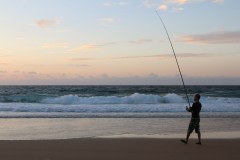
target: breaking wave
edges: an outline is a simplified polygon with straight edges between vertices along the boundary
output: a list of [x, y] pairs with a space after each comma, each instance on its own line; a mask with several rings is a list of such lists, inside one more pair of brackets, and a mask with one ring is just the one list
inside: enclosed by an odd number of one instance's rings
[[[86, 117], [152, 117], [183, 117], [189, 115], [185, 110], [185, 106], [187, 105], [186, 100], [181, 96], [173, 93], [164, 95], [143, 94], [135, 93], [128, 96], [101, 96], [83, 97], [76, 95], [67, 95], [55, 97], [47, 97], [39, 98], [39, 96], [35, 102], [31, 102], [33, 98], [31, 97], [29, 102], [26, 98], [24, 103], [20, 97], [14, 97], [11, 102], [7, 101], [4, 102], [0, 101], [0, 118], [10, 118], [14, 117], [35, 118], [43, 117], [46, 118], [67, 117], [71, 118]], [[215, 116], [224, 117], [233, 117], [231, 116], [239, 117], [240, 113], [240, 98], [214, 97], [202, 97], [201, 101], [203, 105], [202, 112], [207, 117]]]
[[154, 95], [149, 95], [136, 93], [129, 96], [120, 97], [114, 96], [105, 96], [85, 97], [80, 97], [76, 95], [67, 95], [54, 98], [47, 98], [42, 100], [41, 103], [50, 104], [152, 104], [171, 103], [183, 103], [184, 101], [184, 99], [178, 95], [176, 94], [168, 94], [164, 96]]

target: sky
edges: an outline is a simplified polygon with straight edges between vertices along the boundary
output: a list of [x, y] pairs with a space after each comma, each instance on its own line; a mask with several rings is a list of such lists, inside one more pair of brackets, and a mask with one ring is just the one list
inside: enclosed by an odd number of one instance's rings
[[45, 85], [49, 84], [64, 85], [168, 85], [180, 85], [181, 81], [173, 54], [167, 36], [161, 23], [157, 16], [156, 11], [160, 14], [168, 30], [174, 46], [186, 84], [193, 85], [240, 85], [240, 16], [240, 1], [236, 0], [87, 0], [0, 0], [0, 85]]

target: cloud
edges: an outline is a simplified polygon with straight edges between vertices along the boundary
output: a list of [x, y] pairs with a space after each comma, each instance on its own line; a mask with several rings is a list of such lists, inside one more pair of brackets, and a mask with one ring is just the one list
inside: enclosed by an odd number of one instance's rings
[[168, 8], [168, 6], [164, 4], [161, 5], [157, 8], [160, 10], [167, 10]]
[[163, 1], [166, 3], [170, 3], [180, 5], [184, 5], [188, 3], [199, 3], [208, 2], [212, 2], [218, 4], [223, 4], [225, 0], [167, 0]]
[[101, 74], [99, 78], [103, 78], [106, 79], [110, 78], [109, 75], [106, 74], [102, 74], [102, 76]]
[[36, 22], [38, 26], [42, 28], [46, 28], [57, 24], [59, 21], [58, 19], [51, 19], [53, 20], [49, 19], [41, 19]]
[[38, 74], [38, 73], [34, 71], [31, 71], [29, 72], [26, 73], [30, 75], [34, 75]]
[[68, 46], [69, 48], [68, 43], [64, 42], [62, 43], [47, 43], [43, 44], [42, 48], [52, 49], [59, 48], [68, 48]]
[[103, 5], [105, 7], [111, 7], [112, 5], [112, 3], [106, 2], [104, 2]]
[[224, 31], [220, 32], [216, 32], [204, 34], [188, 35], [184, 36], [179, 39], [179, 41], [190, 43], [203, 44], [227, 44], [240, 43], [240, 31]]
[[183, 5], [191, 1], [189, 0], [166, 0], [165, 3], [171, 3], [181, 5]]
[[125, 6], [129, 4], [130, 3], [122, 1], [120, 2], [115, 3], [116, 5], [121, 6]]
[[85, 44], [83, 45], [82, 45], [79, 47], [74, 48], [69, 51], [72, 52], [77, 53], [81, 52], [90, 51], [96, 50], [100, 47], [98, 45], [92, 44]]
[[[0, 54], [0, 57], [8, 57], [13, 55], [5, 54]], [[1, 51], [0, 50], [0, 52], [1, 52]]]
[[142, 2], [143, 6], [145, 6], [147, 8], [157, 8], [161, 10], [165, 10], [169, 8], [168, 5], [168, 4], [177, 5], [183, 5], [189, 2], [189, 0], [165, 0], [160, 3], [158, 1], [158, 3], [151, 0], [143, 0]]
[[[44, 85], [182, 85], [179, 75], [167, 76], [161, 75], [161, 73], [152, 73], [150, 72], [143, 75], [130, 75], [114, 76], [103, 72], [93, 76], [91, 75], [85, 76], [78, 74], [64, 73], [49, 73], [47, 74], [34, 71], [10, 71], [0, 70], [0, 75], [5, 75], [0, 77], [0, 83], [3, 85]], [[238, 76], [233, 77], [215, 76], [188, 76], [184, 75], [184, 79], [187, 85], [240, 85], [240, 77]], [[83, 63], [82, 67], [86, 66]], [[78, 66], [81, 67], [81, 65]]]
[[[160, 54], [158, 55], [154, 55], [138, 56], [134, 56], [118, 57], [112, 59], [132, 59], [147, 58], [174, 58], [172, 54]], [[216, 56], [215, 54], [201, 53], [180, 53], [182, 54], [177, 54], [177, 57], [191, 58], [192, 57], [209, 57]]]
[[77, 67], [89, 67], [89, 65], [85, 64], [77, 64], [73, 66]]
[[[136, 56], [132, 56], [118, 57], [102, 58], [72, 58], [67, 60], [70, 61], [84, 61], [107, 60], [116, 60], [133, 59], [141, 59], [152, 58], [156, 59], [156, 58], [160, 59], [173, 58], [175, 57], [171, 54], [159, 54], [157, 55], [150, 55]], [[181, 53], [176, 55], [178, 56], [176, 57], [181, 58], [185, 58], [200, 57], [198, 58], [204, 57], [208, 57], [223, 56], [219, 54], [207, 53]]]
[[115, 21], [115, 19], [111, 17], [106, 17], [108, 18], [103, 18], [97, 19], [97, 22], [101, 25], [106, 25], [104, 26], [109, 25], [110, 25], [114, 23]]
[[129, 42], [131, 43], [138, 44], [149, 43], [154, 41], [151, 39], [138, 39], [140, 40], [130, 41]]
[[[74, 67], [75, 69], [75, 67], [80, 68], [90, 67], [90, 65], [86, 64], [75, 64], [69, 63], [71, 64], [66, 64], [66, 66]], [[68, 61], [69, 61], [69, 60], [68, 59]]]
[[184, 10], [184, 8], [180, 7], [176, 7], [172, 8], [172, 11], [175, 12], [180, 12]]
[[223, 4], [225, 0], [214, 0], [211, 2], [218, 4]]
[[183, 11], [185, 9], [182, 6], [188, 3], [193, 2], [195, 1], [193, 0], [164, 0], [161, 2], [157, 3], [154, 1], [149, 0], [145, 0], [142, 2], [144, 7], [153, 9], [157, 9], [162, 11], [166, 11], [169, 10], [176, 13]]
[[8, 65], [8, 63], [0, 63], [0, 65]]
[[99, 47], [97, 45], [91, 44], [87, 44], [83, 45], [79, 48], [83, 50], [88, 50], [97, 49]]
[[104, 2], [103, 5], [105, 7], [120, 6], [124, 6], [128, 5], [128, 2], [122, 1], [118, 1], [120, 2]]
[[59, 29], [55, 30], [52, 30], [47, 32], [54, 33], [61, 33], [72, 32], [74, 30], [70, 29]]
[[208, 3], [223, 4], [224, 2], [224, 0], [163, 0], [158, 2], [153, 0], [143, 0], [142, 3], [143, 6], [147, 8], [153, 8], [161, 10], [170, 10], [174, 12], [179, 12], [184, 10], [184, 8], [183, 6], [187, 4], [202, 3]]
[[79, 47], [74, 48], [70, 50], [70, 52], [77, 53], [87, 51], [95, 51], [101, 48], [102, 47], [108, 46], [109, 45], [113, 45], [117, 43], [113, 42], [107, 42], [109, 43], [95, 44], [90, 44], [92, 43], [82, 45]]
[[11, 65], [8, 63], [1, 63], [0, 61], [0, 65]]
[[[7, 78], [0, 75], [0, 83], [3, 85], [182, 85], [179, 75], [173, 76], [162, 76], [159, 74], [154, 73], [150, 73], [145, 75], [140, 75], [118, 76], [112, 76], [107, 74], [103, 74], [96, 76], [69, 75], [67, 74], [58, 74], [54, 73], [50, 74], [44, 74], [38, 73], [37, 75], [33, 76], [27, 73], [23, 74], [22, 72], [16, 75], [13, 75]], [[184, 76], [185, 81], [187, 85], [240, 85], [240, 77], [221, 77], [223, 76], [215, 77], [207, 77], [201, 76], [203, 77]]]
[[68, 59], [68, 61], [85, 61], [96, 60], [93, 58], [70, 58], [72, 59]]
[[143, 0], [142, 3], [144, 7], [149, 8], [154, 8], [160, 5], [159, 4], [159, 3], [152, 2], [151, 0]]

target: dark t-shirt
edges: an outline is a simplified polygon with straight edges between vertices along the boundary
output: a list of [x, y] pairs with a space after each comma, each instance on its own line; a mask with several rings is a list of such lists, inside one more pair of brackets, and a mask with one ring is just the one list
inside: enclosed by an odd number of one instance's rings
[[200, 118], [199, 114], [201, 110], [202, 106], [200, 102], [194, 102], [192, 106], [193, 107], [190, 107], [188, 111], [191, 112], [192, 112], [192, 118]]

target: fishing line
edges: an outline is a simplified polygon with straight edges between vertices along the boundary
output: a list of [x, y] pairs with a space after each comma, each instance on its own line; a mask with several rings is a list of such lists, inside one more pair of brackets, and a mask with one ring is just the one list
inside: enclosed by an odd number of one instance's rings
[[173, 44], [170, 37], [167, 29], [164, 22], [161, 17], [157, 10], [155, 10], [157, 15], [161, 22], [164, 28], [166, 33], [172, 49], [177, 65], [180, 75], [182, 82], [185, 92], [186, 97], [190, 108], [191, 104], [190, 106], [190, 101], [189, 99], [187, 90], [185, 84], [181, 70], [176, 54], [174, 49]]

